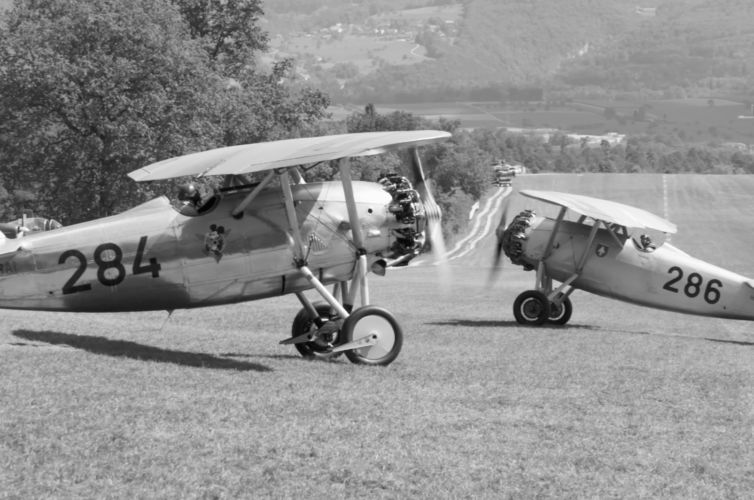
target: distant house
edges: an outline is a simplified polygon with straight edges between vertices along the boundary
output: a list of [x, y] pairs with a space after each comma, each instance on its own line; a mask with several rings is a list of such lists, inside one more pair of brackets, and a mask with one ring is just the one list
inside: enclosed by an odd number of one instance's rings
[[637, 6], [635, 9], [635, 13], [642, 16], [649, 17], [655, 17], [656, 15], [656, 10], [658, 10], [654, 7], [643, 7]]
[[567, 134], [567, 137], [572, 140], [577, 144], [584, 147], [599, 147], [603, 145], [603, 142], [609, 144], [610, 146], [614, 146], [623, 142], [626, 136], [624, 134], [620, 134], [613, 132], [609, 132], [609, 133], [602, 135]]

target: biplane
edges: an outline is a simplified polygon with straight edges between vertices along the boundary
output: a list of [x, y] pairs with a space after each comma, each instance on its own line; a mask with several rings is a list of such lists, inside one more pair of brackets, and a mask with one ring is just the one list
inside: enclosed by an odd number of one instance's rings
[[[530, 325], [541, 325], [545, 323], [566, 324], [572, 315], [572, 303], [569, 297], [577, 288], [595, 294], [644, 306], [690, 314], [733, 319], [754, 320], [754, 280], [695, 258], [666, 242], [666, 236], [677, 232], [675, 224], [644, 210], [612, 201], [573, 194], [545, 191], [521, 190], [521, 195], [560, 207], [557, 217], [542, 216], [530, 209], [517, 214], [507, 225], [507, 204], [496, 232], [498, 238], [494, 262], [499, 267], [502, 252], [515, 264], [536, 272], [534, 288], [518, 294], [512, 309], [518, 323]], [[573, 221], [566, 217], [574, 213]]]
[[[191, 183], [181, 190], [178, 204], [162, 196], [117, 215], [4, 241], [0, 247], [0, 308], [58, 311], [101, 312], [161, 310], [202, 307], [294, 294], [303, 306], [292, 322], [291, 336], [281, 342], [293, 345], [305, 357], [330, 357], [344, 352], [353, 363], [388, 365], [401, 351], [403, 333], [393, 314], [370, 303], [367, 273], [385, 274], [385, 268], [405, 264], [422, 251], [428, 231], [441, 249], [440, 211], [426, 184], [418, 147], [450, 138], [447, 132], [423, 130], [419, 131], [357, 133], [293, 139], [220, 148], [164, 160], [128, 173], [133, 180], [142, 182], [185, 177], [201, 178], [219, 175], [223, 186], [205, 193]], [[395, 150], [407, 150], [416, 185], [400, 174], [386, 175], [378, 183], [351, 180], [350, 158], [375, 155]], [[300, 169], [329, 161], [338, 161], [340, 181], [305, 183]], [[314, 289], [323, 302], [312, 302], [303, 292]], [[264, 175], [259, 182], [249, 182], [251, 174]]]

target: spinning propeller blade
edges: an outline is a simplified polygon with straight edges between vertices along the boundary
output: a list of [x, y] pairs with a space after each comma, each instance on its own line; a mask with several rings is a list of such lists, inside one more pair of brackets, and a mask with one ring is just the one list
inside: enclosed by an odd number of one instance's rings
[[436, 202], [428, 185], [422, 166], [418, 151], [414, 148], [412, 151], [413, 156], [412, 167], [412, 171], [416, 189], [419, 193], [422, 199], [427, 222], [426, 235], [431, 247], [431, 252], [434, 256], [434, 264], [439, 265], [441, 284], [446, 291], [450, 289], [451, 276], [446, 253], [446, 246], [444, 240], [441, 223], [442, 217], [442, 212], [439, 206]]

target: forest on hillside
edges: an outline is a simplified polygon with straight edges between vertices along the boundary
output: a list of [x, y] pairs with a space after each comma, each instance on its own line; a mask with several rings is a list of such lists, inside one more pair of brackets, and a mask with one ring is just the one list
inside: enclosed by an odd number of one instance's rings
[[268, 3], [271, 25], [312, 29], [319, 23], [358, 23], [375, 14], [444, 3], [463, 5], [463, 18], [458, 23], [459, 35], [453, 39], [416, 34], [416, 42], [424, 46], [431, 58], [415, 64], [383, 65], [376, 71], [339, 80], [340, 86], [327, 82], [327, 90], [335, 101], [354, 102], [406, 102], [469, 99], [481, 96], [507, 99], [512, 89], [537, 88], [541, 94], [570, 97], [623, 95], [633, 97], [736, 96], [754, 94], [754, 39], [754, 4], [747, 0], [721, 0], [714, 2], [695, 0], [651, 0], [636, 3], [617, 0], [533, 0], [500, 2], [496, 0], [384, 0], [363, 5], [341, 0], [320, 0], [303, 5], [301, 0]]

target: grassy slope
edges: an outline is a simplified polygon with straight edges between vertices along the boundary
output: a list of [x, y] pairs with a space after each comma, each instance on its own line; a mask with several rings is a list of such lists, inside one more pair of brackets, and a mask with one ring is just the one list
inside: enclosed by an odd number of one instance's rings
[[[401, 320], [407, 335], [402, 355], [387, 370], [356, 367], [345, 362], [307, 362], [276, 342], [284, 337], [298, 305], [292, 297], [197, 311], [180, 311], [160, 330], [165, 314], [72, 315], [0, 311], [0, 497], [264, 497], [488, 497], [744, 497], [754, 489], [754, 350], [750, 324], [691, 317], [638, 308], [577, 292], [573, 322], [568, 328], [526, 329], [514, 323], [509, 306], [518, 292], [531, 285], [532, 275], [508, 266], [495, 286], [485, 287], [489, 241], [479, 254], [454, 267], [455, 288], [451, 297], [439, 293], [434, 268], [418, 268], [390, 273], [387, 279], [373, 278], [373, 301], [389, 308]], [[669, 177], [670, 217], [681, 229], [674, 242], [694, 255], [715, 254], [717, 262], [754, 276], [750, 254], [752, 209], [749, 177]], [[520, 187], [569, 190], [629, 201], [661, 214], [662, 176], [594, 176], [534, 176], [517, 178]]]

